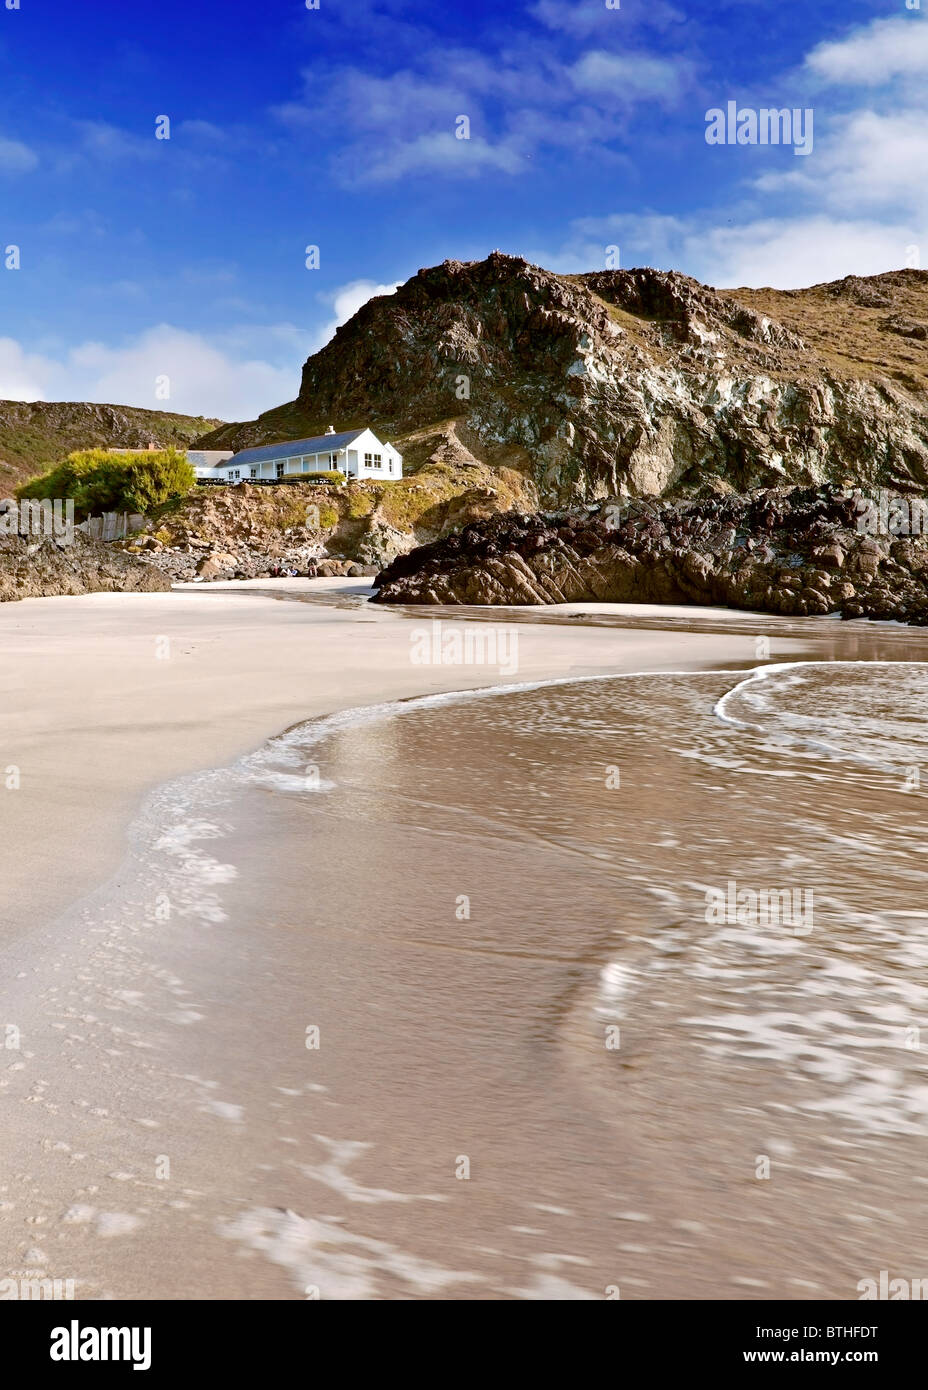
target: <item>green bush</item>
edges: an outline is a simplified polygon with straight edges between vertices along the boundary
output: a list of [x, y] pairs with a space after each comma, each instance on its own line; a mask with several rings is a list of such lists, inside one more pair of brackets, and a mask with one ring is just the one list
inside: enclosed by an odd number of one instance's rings
[[313, 483], [330, 482], [340, 482], [344, 480], [344, 474], [338, 470], [330, 470], [310, 473], [302, 475], [300, 480]]
[[73, 498], [76, 513], [81, 517], [107, 511], [129, 511], [143, 514], [170, 501], [186, 496], [196, 485], [195, 471], [184, 453], [172, 448], [142, 451], [122, 454], [100, 449], [75, 452], [49, 472], [22, 485], [17, 491], [18, 498]]

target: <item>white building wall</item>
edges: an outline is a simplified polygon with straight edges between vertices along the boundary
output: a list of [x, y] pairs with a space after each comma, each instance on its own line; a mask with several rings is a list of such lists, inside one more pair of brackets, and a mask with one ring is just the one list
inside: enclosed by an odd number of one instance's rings
[[[366, 429], [352, 444], [351, 449], [357, 452], [359, 468], [358, 475], [359, 479], [386, 480], [396, 480], [402, 477], [402, 457], [392, 445], [382, 443], [370, 429]], [[390, 468], [391, 461], [393, 466], [392, 472]], [[379, 457], [379, 464], [375, 461]]]
[[256, 465], [245, 462], [236, 463], [234, 457], [227, 456], [228, 462], [209, 468], [197, 467], [197, 477], [216, 479], [233, 483], [250, 479], [254, 468], [258, 479], [274, 479], [277, 475], [277, 463], [282, 462], [284, 466], [283, 477], [319, 472], [327, 472], [335, 469], [352, 477], [381, 481], [399, 480], [402, 476], [402, 456], [391, 444], [383, 444], [370, 429], [365, 429], [352, 443], [350, 448], [337, 451], [327, 450], [310, 455], [288, 455], [284, 444], [279, 458], [266, 460]]
[[220, 451], [186, 450], [187, 461], [193, 466], [196, 477], [215, 477], [221, 470], [221, 466], [224, 461], [230, 459], [233, 455], [232, 450]]

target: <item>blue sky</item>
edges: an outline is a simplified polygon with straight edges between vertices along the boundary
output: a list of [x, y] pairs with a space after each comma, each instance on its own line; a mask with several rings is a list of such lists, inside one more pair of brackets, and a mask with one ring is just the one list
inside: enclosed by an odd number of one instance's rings
[[[714, 284], [797, 286], [928, 261], [928, 21], [915, 0], [670, 0], [533, 0], [523, 4], [428, 4], [415, 0], [300, 0], [159, 0], [147, 6], [107, 0], [0, 0], [0, 249], [20, 247], [21, 269], [0, 268], [0, 399], [91, 399], [244, 419], [294, 396], [302, 364], [365, 299], [446, 258], [475, 259], [497, 247], [560, 271], [602, 269], [608, 246], [618, 246], [620, 264], [674, 267]], [[813, 110], [813, 150], [802, 158], [788, 145], [706, 144], [706, 112], [733, 100], [740, 108], [787, 107]], [[156, 140], [156, 117], [170, 117], [170, 140]], [[319, 246], [319, 269], [306, 269], [305, 246]], [[459, 116], [469, 118], [469, 139], [455, 138]], [[156, 379], [167, 376], [171, 396], [157, 396]]]

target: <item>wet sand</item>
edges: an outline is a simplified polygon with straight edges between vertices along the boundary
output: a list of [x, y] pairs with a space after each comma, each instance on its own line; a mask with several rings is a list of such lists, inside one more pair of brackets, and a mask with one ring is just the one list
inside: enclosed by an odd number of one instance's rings
[[[316, 582], [304, 603], [213, 592], [43, 601], [2, 609], [4, 701], [12, 720], [3, 762], [21, 765], [22, 788], [6, 794], [2, 827], [5, 873], [4, 1012], [22, 1031], [0, 1078], [7, 1105], [0, 1204], [0, 1266], [76, 1280], [77, 1297], [602, 1297], [615, 1284], [625, 1297], [848, 1297], [875, 1259], [915, 1259], [923, 1229], [903, 1204], [916, 1188], [918, 1136], [897, 1135], [894, 1166], [860, 1159], [879, 1136], [855, 1137], [847, 1174], [827, 1174], [829, 1150], [851, 1143], [841, 1131], [810, 1134], [807, 1113], [770, 1115], [790, 1102], [778, 1072], [714, 1053], [686, 1021], [687, 973], [653, 997], [675, 945], [682, 911], [633, 888], [636, 873], [680, 891], [673, 839], [692, 856], [717, 813], [720, 838], [737, 845], [739, 806], [708, 801], [704, 762], [668, 758], [678, 724], [700, 722], [755, 658], [758, 633], [779, 661], [846, 650], [895, 659], [923, 655], [921, 635], [866, 624], [780, 623], [744, 614], [621, 612], [612, 621], [671, 628], [591, 626], [566, 612], [520, 614], [519, 673], [410, 665], [409, 625], [435, 616], [357, 607], [346, 585], [325, 601]], [[552, 767], [559, 741], [583, 733], [583, 705], [542, 690], [305, 730], [230, 772], [221, 769], [297, 720], [434, 691], [635, 671], [732, 671], [628, 688], [605, 731], [622, 767], [622, 816], [607, 835], [576, 754]], [[849, 1252], [841, 1230], [841, 1184], [867, 1182], [873, 1228]], [[631, 977], [648, 1008], [622, 1017], [622, 1048], [606, 1051], [601, 1032]], [[781, 1181], [759, 1186], [752, 1165], [767, 1144]], [[517, 749], [506, 736], [517, 700], [526, 699]], [[155, 638], [169, 634], [172, 654], [153, 674]], [[620, 866], [610, 857], [618, 834], [632, 841]], [[747, 1133], [741, 1118], [754, 1104], [759, 1122]], [[454, 609], [456, 623], [488, 616]], [[809, 1264], [810, 1229], [822, 1254]]]
[[[2, 712], [2, 768], [19, 768], [20, 790], [0, 798], [0, 835], [6, 891], [0, 900], [0, 941], [31, 930], [99, 885], [123, 858], [126, 828], [146, 791], [181, 773], [225, 764], [299, 720], [346, 708], [437, 691], [639, 668], [752, 663], [756, 625], [734, 633], [684, 635], [672, 643], [649, 629], [626, 633], [541, 627], [531, 610], [520, 628], [519, 671], [514, 678], [487, 666], [424, 666], [411, 664], [409, 627], [432, 616], [407, 617], [363, 602], [370, 591], [364, 580], [282, 580], [229, 585], [181, 586], [174, 593], [38, 599], [0, 605], [0, 708]], [[804, 643], [784, 637], [773, 644], [774, 655], [802, 651]], [[313, 602], [288, 602], [301, 591]]]

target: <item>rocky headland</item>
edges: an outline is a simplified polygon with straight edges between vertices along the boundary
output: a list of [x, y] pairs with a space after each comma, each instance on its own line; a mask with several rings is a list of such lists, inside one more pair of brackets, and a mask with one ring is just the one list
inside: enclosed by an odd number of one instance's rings
[[235, 448], [322, 432], [330, 422], [341, 428], [369, 425], [404, 453], [404, 472], [424, 476], [451, 457], [459, 468], [507, 469], [522, 481], [522, 509], [575, 506], [620, 494], [695, 495], [721, 481], [737, 492], [788, 485], [851, 484], [911, 489], [928, 486], [928, 270], [905, 269], [795, 290], [715, 289], [678, 272], [643, 268], [560, 275], [497, 251], [480, 262], [450, 261], [418, 272], [394, 293], [370, 300], [305, 364], [298, 398], [249, 422], [221, 427], [202, 440], [203, 447]]
[[[12, 468], [86, 444], [133, 446], [153, 441], [229, 449], [368, 424], [404, 454], [404, 477], [396, 482], [203, 488], [150, 518], [145, 532], [121, 547], [176, 580], [384, 571], [382, 602], [547, 602], [556, 596], [623, 597], [760, 607], [779, 612], [918, 613], [921, 541], [860, 535], [846, 513], [853, 487], [911, 495], [928, 490], [928, 271], [907, 269], [793, 290], [711, 288], [677, 272], [642, 268], [562, 276], [497, 251], [480, 262], [451, 261], [420, 271], [395, 292], [369, 300], [304, 366], [299, 396], [253, 420], [201, 432], [213, 422], [119, 407], [64, 403], [0, 403], [0, 447]], [[621, 533], [606, 528], [605, 511], [625, 506]], [[843, 554], [839, 564], [821, 553], [825, 532]]]
[[817, 488], [765, 489], [754, 493], [672, 501], [657, 498], [616, 499], [579, 510], [501, 514], [396, 559], [377, 576], [377, 602], [395, 604], [542, 604], [595, 601], [720, 606], [793, 616], [835, 615], [928, 624], [928, 534], [928, 515], [915, 500], [867, 498], [856, 490], [826, 486]]

